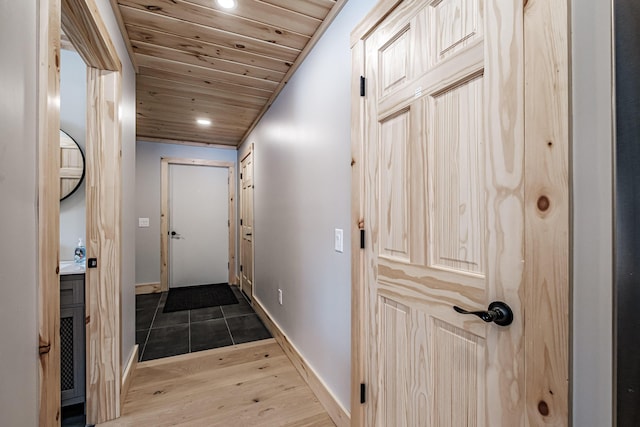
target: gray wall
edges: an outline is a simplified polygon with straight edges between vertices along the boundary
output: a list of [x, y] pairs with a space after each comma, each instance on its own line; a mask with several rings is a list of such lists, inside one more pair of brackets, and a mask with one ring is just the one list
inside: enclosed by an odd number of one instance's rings
[[0, 301], [0, 399], [0, 426], [36, 426], [38, 421], [37, 376], [38, 371], [37, 300], [37, 232], [36, 202], [37, 198], [37, 170], [36, 147], [37, 132], [36, 67], [37, 28], [36, 1], [0, 0], [0, 55], [2, 62], [0, 69], [0, 126], [2, 133], [0, 143], [0, 228], [2, 237], [0, 242], [0, 286], [3, 292]]
[[[86, 154], [86, 112], [87, 84], [86, 65], [77, 52], [62, 50], [60, 64], [60, 128], [75, 140], [81, 148], [82, 152]], [[85, 179], [74, 193], [60, 203], [60, 260], [73, 260], [74, 250], [80, 237], [86, 245], [86, 208]]]
[[611, 3], [598, 0], [582, 0], [572, 8], [573, 48], [573, 232], [573, 425], [583, 427], [604, 427], [612, 425], [612, 193], [612, 136]]
[[[160, 171], [161, 157], [167, 157], [188, 158], [223, 161], [236, 163], [237, 153], [235, 149], [224, 149], [161, 143], [138, 141], [136, 159], [136, 209], [135, 228], [136, 259], [135, 278], [137, 284], [160, 282], [160, 199], [161, 192]], [[150, 228], [137, 228], [137, 217], [150, 218]]]
[[[351, 62], [349, 39], [350, 32], [374, 4], [372, 0], [350, 0], [246, 141], [255, 143], [255, 232], [255, 297], [265, 308], [347, 411], [350, 406], [350, 303], [351, 299], [350, 262], [350, 113]], [[334, 252], [334, 228], [344, 229], [344, 253]], [[278, 305], [277, 288], [283, 290], [283, 305]]]

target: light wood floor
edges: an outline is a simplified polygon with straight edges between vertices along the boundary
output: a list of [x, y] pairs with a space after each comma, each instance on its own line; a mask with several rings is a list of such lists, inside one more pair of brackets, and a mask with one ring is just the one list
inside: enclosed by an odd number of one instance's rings
[[229, 427], [256, 426], [266, 427], [279, 426], [335, 426], [329, 416], [274, 339], [269, 339], [245, 344], [150, 361], [138, 364], [129, 392], [126, 398], [121, 418], [99, 425], [104, 427], [127, 426], [145, 427], [178, 426], [225, 426]]

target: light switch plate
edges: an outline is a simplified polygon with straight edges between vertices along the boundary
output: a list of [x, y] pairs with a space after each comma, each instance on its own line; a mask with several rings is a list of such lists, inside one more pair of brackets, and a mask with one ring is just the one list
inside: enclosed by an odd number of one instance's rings
[[139, 218], [139, 228], [145, 228], [150, 226], [150, 223], [149, 218]]
[[343, 251], [343, 230], [341, 229], [335, 229], [335, 238], [334, 236], [335, 244], [335, 251], [338, 252], [342, 253]]

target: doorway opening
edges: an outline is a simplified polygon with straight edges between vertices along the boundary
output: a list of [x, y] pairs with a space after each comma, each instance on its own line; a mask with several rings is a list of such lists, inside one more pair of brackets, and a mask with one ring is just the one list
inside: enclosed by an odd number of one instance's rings
[[60, 241], [60, 190], [59, 186], [60, 116], [59, 97], [60, 73], [59, 66], [61, 33], [62, 29], [87, 65], [86, 168], [86, 255], [95, 261], [85, 274], [84, 301], [85, 307], [86, 365], [91, 367], [86, 372], [86, 423], [95, 424], [119, 417], [120, 412], [121, 370], [120, 290], [121, 184], [121, 129], [119, 113], [121, 94], [122, 64], [103, 21], [89, 3], [69, 0], [49, 0], [40, 2], [40, 34], [38, 44], [39, 67], [38, 74], [39, 129], [38, 138], [39, 177], [38, 202], [38, 269], [40, 385], [39, 417], [41, 425], [58, 425], [61, 410], [60, 333], [61, 297], [59, 277]]
[[[195, 159], [161, 158], [161, 292], [169, 291], [171, 282], [172, 287], [217, 283], [209, 280], [223, 277], [221, 270], [226, 271], [226, 278], [229, 284], [236, 284], [235, 263], [235, 168], [233, 163], [229, 162]], [[226, 190], [215, 184], [220, 178], [220, 172], [226, 175]], [[228, 242], [226, 254], [222, 254], [221, 245], [211, 239], [219, 239]], [[185, 227], [181, 230], [172, 229], [174, 219], [177, 219], [176, 227]], [[225, 201], [221, 203], [221, 198], [210, 199], [225, 194]], [[212, 178], [213, 185], [201, 181]], [[203, 236], [202, 227], [208, 228]], [[171, 189], [176, 189], [175, 194], [171, 194]], [[202, 215], [203, 207], [207, 211]], [[217, 220], [218, 224], [211, 224]]]
[[[161, 244], [161, 274], [160, 293], [136, 295], [136, 342], [140, 347], [139, 360], [144, 361], [270, 338], [270, 334], [255, 313], [249, 301], [237, 286], [235, 251], [236, 245], [235, 164], [230, 162], [194, 159], [168, 158], [162, 157], [161, 162], [161, 209], [160, 222]], [[191, 306], [191, 300], [174, 310], [166, 308], [169, 292], [182, 291], [199, 293], [207, 286], [229, 286], [234, 300], [216, 302], [204, 307]]]

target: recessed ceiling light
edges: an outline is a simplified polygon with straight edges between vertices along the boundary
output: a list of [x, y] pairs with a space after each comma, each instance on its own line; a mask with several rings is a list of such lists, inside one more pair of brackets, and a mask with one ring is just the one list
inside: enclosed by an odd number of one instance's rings
[[200, 125], [207, 126], [211, 125], [211, 120], [207, 119], [197, 119], [197, 123]]
[[231, 9], [235, 7], [236, 5], [236, 1], [234, 0], [217, 0], [217, 3], [223, 8], [227, 9]]

